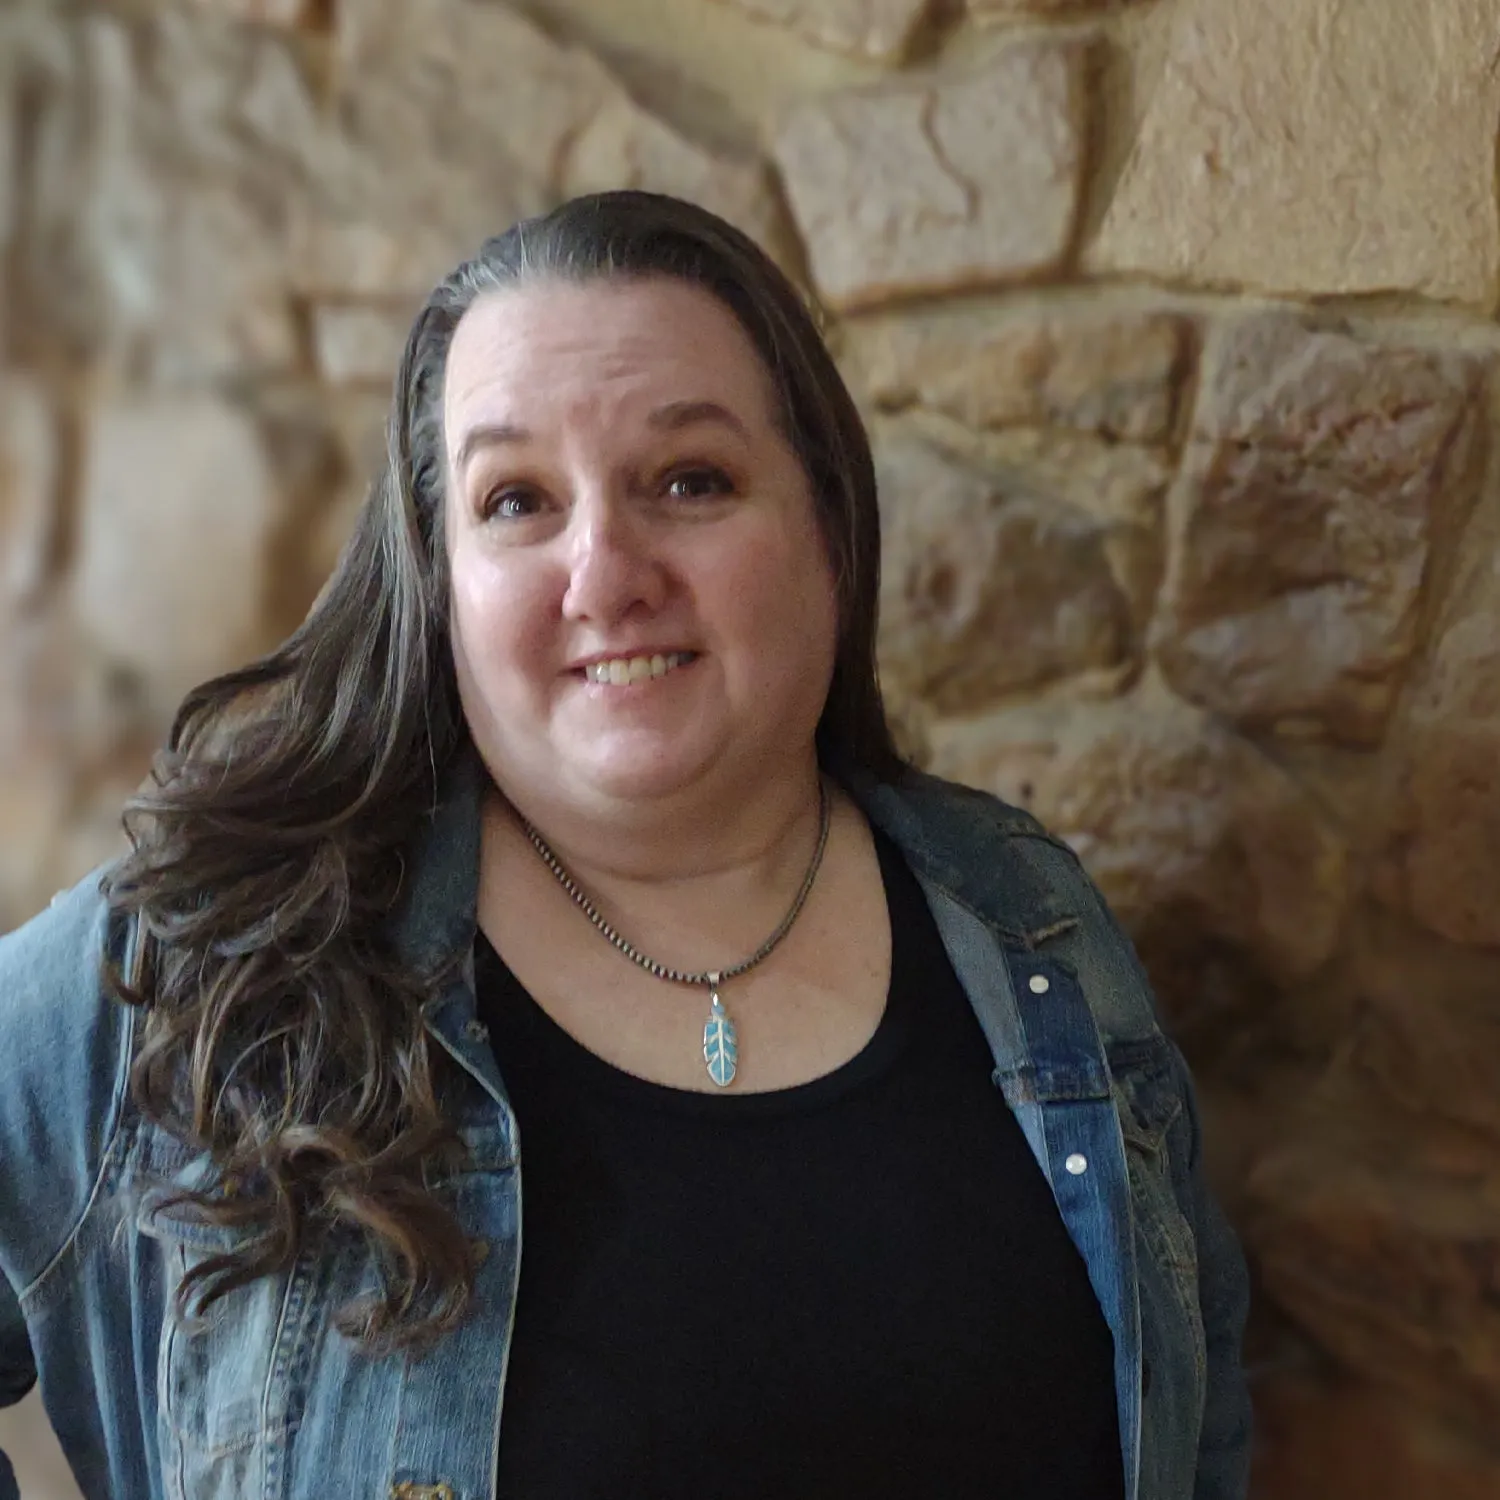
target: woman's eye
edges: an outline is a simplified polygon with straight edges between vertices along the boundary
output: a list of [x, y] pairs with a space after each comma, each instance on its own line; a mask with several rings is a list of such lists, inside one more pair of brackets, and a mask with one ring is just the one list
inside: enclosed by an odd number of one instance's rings
[[508, 487], [491, 492], [483, 502], [483, 513], [486, 518], [519, 519], [536, 513], [540, 503], [534, 491], [518, 487]]
[[723, 471], [711, 466], [676, 470], [669, 475], [666, 482], [666, 492], [674, 499], [696, 500], [732, 493], [733, 483]]

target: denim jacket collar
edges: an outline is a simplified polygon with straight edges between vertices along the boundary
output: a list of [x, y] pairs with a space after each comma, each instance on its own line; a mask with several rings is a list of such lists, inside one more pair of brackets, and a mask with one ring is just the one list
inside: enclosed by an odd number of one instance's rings
[[[845, 786], [871, 822], [894, 841], [924, 884], [937, 889], [980, 918], [1008, 947], [1030, 948], [1077, 925], [1080, 913], [1071, 909], [1057, 883], [1044, 879], [1035, 863], [1015, 857], [1013, 842], [1018, 838], [1052, 840], [1028, 814], [912, 770], [898, 783], [881, 782], [861, 772], [845, 778]], [[412, 846], [403, 896], [393, 928], [396, 951], [419, 972], [435, 976], [463, 971], [475, 932], [480, 850], [480, 806], [486, 775], [477, 753], [467, 745], [453, 756], [436, 800]], [[432, 1008], [446, 1011], [447, 989]]]

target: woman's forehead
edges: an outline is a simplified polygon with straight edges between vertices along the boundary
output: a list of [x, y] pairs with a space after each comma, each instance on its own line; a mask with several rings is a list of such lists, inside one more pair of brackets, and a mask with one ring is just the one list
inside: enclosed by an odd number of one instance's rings
[[467, 311], [454, 334], [445, 383], [446, 426], [456, 448], [463, 440], [462, 429], [473, 422], [526, 424], [562, 414], [645, 415], [665, 404], [710, 400], [734, 412], [748, 424], [770, 417], [769, 376], [754, 346], [732, 312], [709, 293], [689, 283], [666, 278], [634, 279], [616, 278], [577, 283], [544, 281], [484, 295]]

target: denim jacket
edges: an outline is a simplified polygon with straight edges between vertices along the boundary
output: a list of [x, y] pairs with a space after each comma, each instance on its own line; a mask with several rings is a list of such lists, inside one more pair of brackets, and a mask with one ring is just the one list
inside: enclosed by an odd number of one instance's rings
[[[480, 779], [473, 759], [460, 757], [414, 851], [395, 941], [413, 965], [453, 975], [428, 1008], [427, 1027], [466, 1073], [459, 1128], [470, 1151], [464, 1168], [438, 1186], [483, 1252], [468, 1319], [425, 1356], [367, 1354], [332, 1327], [333, 1310], [377, 1284], [363, 1254], [305, 1251], [288, 1273], [233, 1291], [195, 1326], [180, 1326], [169, 1309], [184, 1268], [232, 1242], [235, 1231], [188, 1221], [161, 1208], [172, 1183], [212, 1183], [211, 1167], [137, 1111], [126, 1080], [139, 1014], [104, 997], [98, 971], [105, 951], [129, 961], [132, 932], [108, 919], [97, 872], [0, 943], [0, 1405], [20, 1398], [34, 1382], [88, 1500], [328, 1500], [488, 1500], [493, 1497], [522, 1240], [521, 1147], [500, 1074], [476, 1014], [472, 984]], [[1073, 855], [1026, 815], [984, 795], [913, 774], [900, 785], [853, 784], [866, 815], [898, 844], [917, 876], [994, 1055], [993, 1079], [1021, 1124], [1112, 1328], [1126, 1500], [1238, 1500], [1245, 1493], [1250, 1423], [1239, 1353], [1247, 1284], [1237, 1243], [1205, 1189], [1193, 1092], [1180, 1055], [1159, 1030], [1150, 990], [1135, 957]], [[0, 1454], [0, 1500], [16, 1500], [14, 1479]]]

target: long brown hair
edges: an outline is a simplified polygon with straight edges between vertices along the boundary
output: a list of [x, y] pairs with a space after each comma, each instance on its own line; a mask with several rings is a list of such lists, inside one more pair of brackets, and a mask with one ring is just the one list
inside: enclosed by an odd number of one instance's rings
[[466, 737], [451, 666], [443, 521], [442, 391], [449, 345], [462, 315], [481, 294], [537, 279], [668, 276], [702, 286], [735, 313], [772, 376], [786, 433], [810, 479], [837, 578], [840, 630], [835, 672], [817, 736], [821, 762], [836, 775], [852, 768], [887, 779], [901, 770], [882, 708], [874, 657], [880, 538], [868, 437], [806, 304], [773, 263], [745, 235], [694, 204], [629, 190], [574, 199], [489, 241], [436, 288], [413, 323], [396, 379], [385, 460], [332, 577], [299, 630], [267, 658], [198, 686], [182, 703], [149, 784], [124, 813], [133, 848], [107, 881], [112, 906], [140, 923], [141, 978], [108, 972], [115, 994], [145, 1008], [131, 1090], [143, 1112], [205, 1152], [237, 1190], [184, 1193], [198, 1215], [243, 1230], [235, 1248], [191, 1270], [180, 1295], [198, 1307], [251, 1280], [287, 1269], [304, 1247], [341, 1232], [364, 1236], [384, 1269], [382, 1297], [339, 1315], [342, 1328], [373, 1343], [408, 1343], [442, 1333], [460, 1317], [473, 1285], [468, 1243], [430, 1184], [458, 1146], [442, 1105], [452, 1065], [424, 1028], [421, 1010], [441, 978], [405, 968], [390, 944], [391, 913], [403, 887], [403, 852]]

